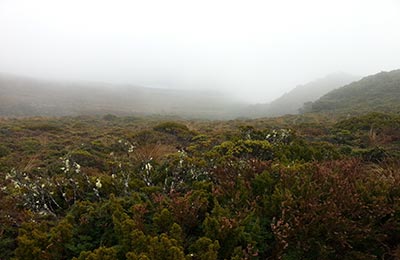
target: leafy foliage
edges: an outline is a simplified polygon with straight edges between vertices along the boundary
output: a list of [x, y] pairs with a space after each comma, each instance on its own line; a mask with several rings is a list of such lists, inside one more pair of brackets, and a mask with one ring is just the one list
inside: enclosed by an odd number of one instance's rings
[[[266, 259], [395, 259], [400, 257], [400, 166], [398, 162], [400, 157], [399, 119], [397, 115], [372, 113], [366, 115], [337, 120], [314, 114], [247, 121], [242, 120], [219, 122], [198, 121], [160, 122], [151, 118], [132, 119], [112, 116], [98, 117], [61, 118], [56, 122], [46, 118], [9, 120], [1, 120], [0, 169], [0, 259]], [[42, 126], [57, 125], [57, 129]]]

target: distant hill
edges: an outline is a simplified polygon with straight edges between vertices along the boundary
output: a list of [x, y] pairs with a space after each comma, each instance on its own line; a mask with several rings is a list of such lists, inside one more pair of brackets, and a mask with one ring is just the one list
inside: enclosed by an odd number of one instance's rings
[[231, 112], [241, 108], [241, 104], [232, 101], [220, 93], [190, 90], [162, 89], [123, 85], [116, 86], [108, 84], [98, 83], [66, 82], [42, 80], [5, 74], [0, 74], [0, 116], [54, 116], [108, 114], [124, 115], [141, 114], [146, 115], [153, 114], [178, 116], [190, 118], [207, 118], [216, 119], [233, 117]]
[[344, 73], [335, 73], [303, 85], [298, 86], [289, 92], [283, 95], [270, 103], [264, 104], [260, 104], [252, 106], [247, 109], [247, 112], [254, 117], [269, 116], [279, 116], [289, 114], [298, 114], [300, 109], [303, 107], [304, 103], [314, 101], [330, 91], [348, 84], [359, 79], [358, 77]]
[[361, 114], [372, 111], [377, 112], [400, 112], [400, 69], [388, 72], [383, 72], [370, 76], [369, 76], [338, 89], [332, 91], [321, 97], [321, 98], [305, 107], [305, 112], [317, 112], [344, 113], [352, 115]]

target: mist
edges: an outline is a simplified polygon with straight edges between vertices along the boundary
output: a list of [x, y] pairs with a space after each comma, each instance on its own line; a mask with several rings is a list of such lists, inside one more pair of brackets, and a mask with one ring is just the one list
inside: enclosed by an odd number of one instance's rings
[[400, 68], [400, 3], [394, 0], [319, 1], [315, 0], [295, 1], [213, 1], [209, 0], [197, 1], [180, 0], [162, 1], [99, 1], [1, 0], [0, 5], [0, 72], [57, 80], [100, 82], [118, 85], [131, 85], [155, 88], [216, 91], [240, 101], [250, 103], [269, 102], [299, 85], [331, 73], [342, 72], [362, 76], [385, 70]]

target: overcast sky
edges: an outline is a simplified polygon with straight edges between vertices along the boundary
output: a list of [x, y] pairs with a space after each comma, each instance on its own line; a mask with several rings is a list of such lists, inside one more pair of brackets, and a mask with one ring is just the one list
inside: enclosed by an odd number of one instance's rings
[[262, 1], [248, 0], [144, 0], [138, 1], [102, 0], [0, 0], [0, 72], [25, 75], [44, 78], [126, 83], [144, 86], [170, 88], [199, 88], [220, 90], [252, 102], [270, 101], [298, 85], [334, 72], [344, 72], [362, 76], [385, 70], [400, 69], [400, 0], [266, 0]]

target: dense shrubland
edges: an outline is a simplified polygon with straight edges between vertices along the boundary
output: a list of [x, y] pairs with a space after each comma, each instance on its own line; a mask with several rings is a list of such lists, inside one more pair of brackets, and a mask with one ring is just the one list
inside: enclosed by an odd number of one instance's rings
[[387, 72], [381, 72], [377, 74], [368, 76], [360, 80], [329, 92], [314, 102], [307, 102], [301, 110], [301, 112], [314, 112], [339, 114], [361, 115], [372, 111], [376, 111], [384, 113], [395, 113], [400, 111], [400, 69]]
[[127, 118], [108, 115], [103, 118], [85, 117], [51, 119], [41, 118], [19, 119], [5, 119], [0, 122], [0, 259], [396, 259], [400, 257], [400, 153], [400, 119], [398, 115], [372, 113], [360, 117], [337, 119], [314, 115], [292, 116], [269, 119], [216, 122], [200, 121], [163, 121], [158, 118]]

